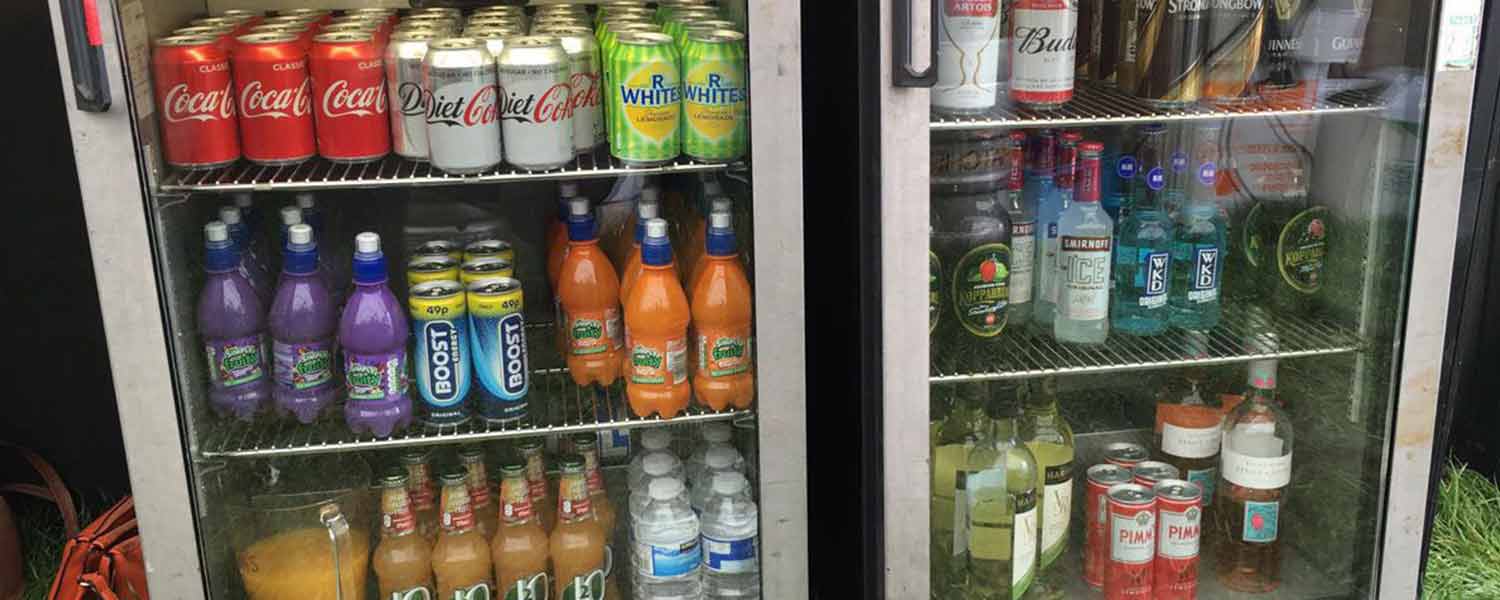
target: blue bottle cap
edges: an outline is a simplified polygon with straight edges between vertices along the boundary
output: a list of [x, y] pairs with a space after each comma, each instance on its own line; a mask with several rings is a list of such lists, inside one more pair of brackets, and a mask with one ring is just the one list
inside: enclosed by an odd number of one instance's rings
[[728, 256], [736, 253], [736, 239], [732, 224], [732, 214], [726, 211], [717, 211], [710, 214], [706, 242], [707, 254], [714, 256]]
[[567, 222], [569, 241], [587, 241], [595, 238], [595, 219], [590, 209], [588, 199], [581, 197], [569, 198], [568, 205], [569, 213]]
[[239, 252], [234, 242], [230, 237], [227, 225], [221, 221], [211, 221], [204, 226], [205, 239], [205, 269], [210, 272], [222, 272], [235, 270], [240, 261]]
[[642, 244], [642, 263], [651, 266], [660, 266], [672, 264], [672, 254], [670, 240], [667, 234], [667, 221], [660, 218], [654, 218], [647, 221], [645, 237]]
[[372, 232], [363, 232], [356, 236], [355, 241], [356, 251], [353, 258], [353, 272], [355, 282], [365, 284], [382, 283], [387, 280], [385, 259], [381, 249], [380, 236]]
[[286, 245], [283, 251], [284, 257], [283, 269], [286, 274], [308, 274], [317, 270], [317, 247], [314, 240], [313, 231], [310, 225], [298, 223], [288, 226]]
[[659, 216], [659, 206], [654, 199], [649, 201], [644, 193], [637, 205], [637, 218], [634, 235], [634, 239], [637, 244], [642, 243], [645, 237], [646, 222]]

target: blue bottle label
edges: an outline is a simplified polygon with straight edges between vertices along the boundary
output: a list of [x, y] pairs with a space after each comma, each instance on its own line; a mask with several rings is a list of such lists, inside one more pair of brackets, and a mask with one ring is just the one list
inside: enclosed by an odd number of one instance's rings
[[346, 390], [350, 401], [369, 400], [383, 400], [391, 396], [401, 396], [407, 392], [406, 367], [407, 356], [404, 348], [393, 352], [369, 354], [361, 354], [346, 352], [345, 365]]
[[1178, 173], [1182, 172], [1187, 168], [1188, 162], [1188, 158], [1186, 154], [1180, 150], [1174, 152], [1171, 156], [1170, 161], [1174, 173]]
[[1138, 265], [1135, 284], [1141, 295], [1137, 301], [1142, 308], [1159, 308], [1165, 306], [1168, 298], [1167, 293], [1170, 281], [1170, 253], [1161, 251], [1156, 251], [1146, 248], [1138, 248]]
[[1201, 184], [1207, 186], [1213, 186], [1216, 181], [1216, 165], [1212, 162], [1205, 162], [1198, 167], [1197, 176]]
[[211, 383], [214, 388], [221, 389], [242, 385], [261, 379], [265, 374], [265, 344], [264, 333], [254, 335], [208, 342], [205, 346], [205, 353], [211, 372]]
[[1246, 542], [1259, 543], [1268, 543], [1276, 541], [1278, 534], [1279, 508], [1279, 502], [1267, 502], [1245, 501], [1244, 506], [1244, 520], [1242, 535], [1242, 540]]
[[700, 541], [696, 538], [679, 544], [663, 545], [640, 543], [638, 556], [646, 558], [645, 570], [648, 575], [656, 577], [676, 577], [693, 573], [702, 559]]
[[703, 550], [702, 555], [704, 568], [711, 572], [730, 574], [745, 573], [753, 571], [756, 565], [757, 552], [755, 536], [733, 539], [719, 539], [703, 534], [702, 539]]
[[1213, 245], [1195, 245], [1193, 249], [1193, 274], [1190, 281], [1188, 299], [1193, 302], [1209, 302], [1217, 299], [1219, 286], [1218, 281], [1220, 251], [1218, 247]]
[[416, 341], [415, 372], [418, 390], [423, 399], [430, 407], [449, 408], [462, 403], [466, 396], [470, 385], [467, 323], [461, 317], [456, 319], [421, 320], [413, 319]]
[[1122, 155], [1119, 159], [1116, 165], [1116, 174], [1122, 179], [1128, 180], [1132, 179], [1136, 176], [1138, 169], [1138, 164], [1135, 158], [1129, 155]]
[[1160, 167], [1153, 167], [1146, 175], [1146, 182], [1148, 187], [1154, 191], [1160, 191], [1166, 187], [1165, 171]]
[[303, 390], [316, 387], [330, 383], [333, 377], [332, 360], [332, 340], [319, 340], [305, 343], [291, 343], [273, 342], [274, 375], [278, 384], [298, 390]]
[[1213, 468], [1205, 469], [1188, 469], [1186, 480], [1195, 484], [1202, 490], [1202, 505], [1205, 507], [1211, 506], [1215, 488], [1217, 469]]

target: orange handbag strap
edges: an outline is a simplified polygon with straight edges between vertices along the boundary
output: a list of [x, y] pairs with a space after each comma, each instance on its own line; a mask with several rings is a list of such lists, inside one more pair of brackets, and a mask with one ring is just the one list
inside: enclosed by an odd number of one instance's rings
[[76, 536], [80, 530], [76, 508], [71, 495], [59, 474], [46, 460], [33, 451], [6, 441], [0, 441], [0, 448], [14, 449], [28, 461], [43, 481], [45, 487], [34, 484], [11, 484], [0, 486], [0, 491], [9, 491], [21, 493], [52, 501], [59, 507], [68, 537]]

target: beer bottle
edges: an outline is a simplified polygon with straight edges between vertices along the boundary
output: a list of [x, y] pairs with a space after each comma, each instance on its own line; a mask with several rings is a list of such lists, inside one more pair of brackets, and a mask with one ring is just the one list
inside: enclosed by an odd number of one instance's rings
[[596, 515], [607, 540], [612, 540], [616, 522], [615, 511], [608, 497], [604, 480], [600, 469], [596, 433], [578, 433], [572, 437], [574, 451], [580, 455], [584, 460], [592, 510]]
[[433, 586], [430, 544], [417, 533], [417, 523], [407, 491], [408, 475], [404, 469], [392, 466], [380, 479], [381, 495], [381, 539], [372, 556], [373, 568], [376, 574], [381, 598], [431, 597]]
[[493, 578], [489, 546], [476, 528], [475, 518], [468, 492], [467, 471], [460, 465], [444, 470], [440, 478], [442, 484], [441, 503], [441, 530], [432, 552], [432, 569], [435, 574], [439, 599], [455, 598], [455, 594], [464, 599], [491, 597]]
[[490, 488], [483, 452], [478, 446], [466, 446], [458, 451], [458, 457], [466, 472], [469, 495], [476, 522], [476, 526], [481, 535], [488, 541], [493, 537], [497, 522], [497, 505]]
[[551, 531], [556, 523], [555, 500], [551, 494], [546, 475], [546, 466], [544, 458], [542, 442], [530, 438], [519, 443], [517, 448], [526, 468], [526, 474], [532, 505], [537, 511], [544, 530]]
[[539, 599], [548, 597], [547, 571], [549, 556], [549, 539], [541, 524], [536, 508], [531, 501], [524, 462], [515, 461], [502, 464], [500, 468], [501, 477], [499, 522], [491, 545], [491, 553], [498, 595], [503, 598], [524, 598]]
[[550, 536], [549, 547], [554, 579], [553, 589], [554, 597], [560, 600], [575, 600], [604, 597], [606, 586], [606, 548], [605, 535], [592, 509], [584, 458], [578, 455], [569, 455], [559, 460], [561, 473], [557, 511], [558, 521]]
[[437, 496], [430, 470], [429, 453], [422, 450], [412, 450], [403, 453], [400, 457], [400, 462], [405, 468], [408, 476], [407, 489], [412, 509], [416, 519], [418, 532], [430, 545], [435, 541], [438, 531], [438, 517]]

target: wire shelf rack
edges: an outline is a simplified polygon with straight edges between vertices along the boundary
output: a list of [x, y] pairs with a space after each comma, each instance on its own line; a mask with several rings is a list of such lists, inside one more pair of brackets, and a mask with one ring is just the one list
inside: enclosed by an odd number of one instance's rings
[[[1198, 351], [1186, 332], [1173, 330], [1159, 336], [1139, 337], [1113, 333], [1105, 344], [1095, 346], [1060, 343], [1050, 335], [1008, 329], [993, 343], [933, 343], [929, 383], [942, 384], [989, 380], [1021, 379], [1052, 375], [1091, 374], [1245, 362], [1266, 358], [1292, 358], [1355, 352], [1362, 348], [1362, 341], [1354, 331], [1327, 319], [1251, 309], [1243, 305], [1229, 304], [1225, 306], [1218, 326], [1206, 332], [1203, 351]], [[1267, 334], [1275, 334], [1274, 346], [1266, 345]]]
[[434, 428], [415, 423], [404, 432], [380, 440], [369, 435], [355, 436], [336, 418], [309, 425], [283, 420], [272, 423], [224, 422], [213, 424], [197, 452], [204, 459], [229, 458], [261, 458], [279, 456], [317, 454], [488, 441], [501, 439], [658, 426], [689, 425], [712, 421], [728, 421], [750, 415], [753, 411], [728, 409], [719, 413], [698, 405], [690, 406], [685, 413], [671, 419], [637, 417], [631, 412], [625, 399], [623, 382], [606, 388], [577, 386], [566, 372], [558, 368], [534, 373], [527, 417], [511, 423], [490, 424], [476, 418], [463, 425]]
[[1170, 122], [1242, 118], [1256, 118], [1324, 114], [1372, 112], [1384, 109], [1379, 89], [1357, 89], [1338, 92], [1312, 103], [1263, 101], [1241, 106], [1192, 106], [1181, 109], [1154, 108], [1115, 88], [1091, 82], [1080, 82], [1072, 101], [1054, 111], [1032, 111], [1015, 106], [998, 107], [990, 113], [971, 117], [933, 116], [929, 126], [934, 131], [1035, 127], [1065, 127], [1107, 124], [1112, 125], [1151, 122]]
[[171, 170], [163, 177], [160, 190], [166, 193], [227, 193], [253, 191], [289, 191], [492, 184], [542, 180], [604, 178], [621, 176], [721, 171], [730, 169], [735, 163], [698, 163], [682, 157], [669, 164], [649, 167], [627, 166], [610, 157], [605, 149], [576, 157], [572, 164], [550, 171], [534, 171], [517, 168], [504, 163], [486, 172], [468, 175], [457, 175], [446, 173], [425, 162], [416, 162], [392, 155], [378, 161], [361, 164], [334, 163], [318, 158], [294, 165], [264, 166], [242, 161], [230, 166], [206, 170]]

